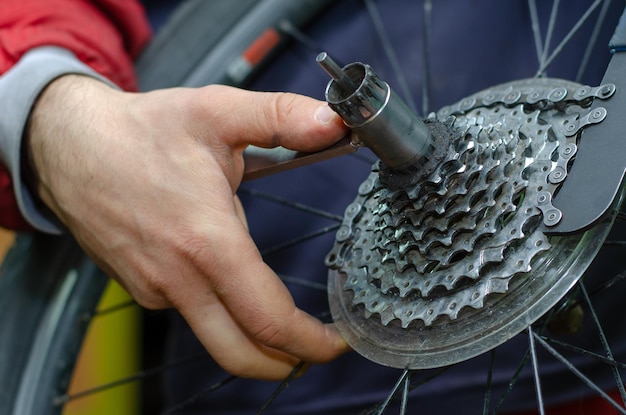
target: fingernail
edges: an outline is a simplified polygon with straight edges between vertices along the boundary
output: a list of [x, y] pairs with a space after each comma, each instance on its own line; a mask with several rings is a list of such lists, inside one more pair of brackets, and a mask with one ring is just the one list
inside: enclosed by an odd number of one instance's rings
[[328, 105], [324, 104], [317, 108], [315, 112], [314, 116], [316, 120], [323, 124], [329, 124], [334, 119], [338, 116]]

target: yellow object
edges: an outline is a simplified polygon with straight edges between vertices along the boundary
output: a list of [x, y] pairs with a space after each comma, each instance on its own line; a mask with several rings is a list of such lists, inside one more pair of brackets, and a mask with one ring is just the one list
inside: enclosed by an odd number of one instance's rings
[[[140, 368], [141, 322], [140, 306], [134, 305], [95, 318], [89, 329], [79, 357], [70, 388], [69, 395], [136, 374]], [[70, 401], [64, 408], [63, 415], [136, 415], [140, 413], [140, 384], [136, 381], [123, 386], [119, 386], [90, 396]], [[115, 282], [110, 281], [97, 309], [104, 310], [131, 301], [129, 294]], [[15, 233], [0, 228], [0, 262], [14, 241]]]
[[0, 258], [4, 258], [5, 255], [9, 248], [13, 245], [15, 238], [15, 233], [11, 231], [6, 230], [0, 227]]
[[[134, 305], [94, 318], [90, 327], [77, 364], [70, 388], [70, 396], [75, 393], [124, 378], [136, 374], [139, 369], [141, 329], [140, 308]], [[140, 385], [136, 381], [85, 397], [70, 401], [64, 408], [63, 415], [135, 415], [140, 413]], [[116, 283], [111, 280], [97, 309], [102, 310], [126, 303], [131, 300], [127, 292]]]

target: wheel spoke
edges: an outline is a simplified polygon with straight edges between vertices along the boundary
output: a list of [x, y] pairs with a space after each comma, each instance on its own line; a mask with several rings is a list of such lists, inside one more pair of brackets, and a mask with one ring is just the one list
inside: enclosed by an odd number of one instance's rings
[[554, 50], [550, 55], [542, 64], [536, 73], [534, 77], [538, 77], [545, 73], [546, 69], [562, 51], [564, 47], [568, 44], [571, 39], [582, 26], [585, 22], [590, 16], [597, 7], [601, 4], [603, 0], [596, 0], [576, 23], [569, 32]]
[[[601, 343], [607, 358], [613, 361], [615, 360], [604, 331], [601, 325], [597, 314], [586, 289], [583, 283], [579, 281], [579, 285], [585, 301], [589, 310]], [[612, 371], [623, 402], [626, 405], [626, 391], [624, 388], [624, 384], [621, 378], [619, 371], [616, 366], [612, 366]]]
[[[432, 373], [417, 381], [409, 384], [409, 392], [427, 383], [445, 373], [454, 366], [447, 366], [445, 367], [439, 368]], [[367, 409], [360, 414], [364, 415], [371, 415], [379, 412], [380, 408], [382, 404], [377, 404]], [[409, 371], [412, 380], [415, 374], [420, 373], [417, 371]], [[392, 395], [392, 402], [394, 398]]]
[[125, 302], [112, 306], [101, 309], [96, 310], [95, 312], [90, 314], [86, 314], [82, 317], [83, 321], [89, 321], [95, 318], [100, 317], [119, 311], [121, 311], [129, 307], [138, 306], [138, 303], [132, 299]]
[[522, 371], [528, 363], [530, 359], [530, 351], [531, 350], [527, 349], [522, 358], [508, 384], [506, 389], [503, 393], [493, 413], [498, 414], [503, 405], [510, 394], [519, 380]]
[[240, 378], [233, 375], [229, 375], [222, 380], [209, 386], [209, 387], [195, 394], [189, 398], [182, 402], [164, 411], [162, 414], [165, 415], [173, 414], [189, 406], [208, 394], [223, 387], [233, 381]]
[[316, 55], [323, 52], [323, 48], [316, 42], [310, 37], [297, 28], [293, 23], [287, 20], [282, 20], [279, 25], [279, 29], [284, 33], [289, 36], [298, 43], [315, 54]]
[[324, 218], [330, 219], [339, 222], [343, 221], [343, 216], [330, 213], [323, 210], [314, 208], [304, 204], [283, 198], [267, 193], [255, 189], [240, 187], [238, 191], [251, 196], [261, 198], [275, 203], [284, 206], [290, 207], [300, 211], [312, 214]]
[[543, 336], [539, 336], [544, 340], [548, 342], [558, 346], [566, 350], [581, 354], [582, 355], [590, 357], [598, 361], [608, 365], [623, 369], [626, 369], [626, 363], [619, 362], [602, 355], [559, 340]]
[[422, 112], [424, 116], [430, 113], [430, 93], [431, 71], [431, 64], [430, 41], [432, 29], [432, 0], [424, 0], [423, 11], [424, 15], [423, 24], [423, 43], [422, 47], [423, 51], [422, 61], [423, 59], [422, 72]]
[[407, 413], [410, 388], [410, 381], [412, 372], [408, 371], [403, 383], [403, 389], [400, 410], [400, 415], [406, 415]]
[[453, 366], [447, 366], [449, 367], [444, 367], [439, 369], [433, 373], [421, 380], [415, 383], [410, 386], [410, 389], [413, 390], [420, 386], [425, 384], [443, 374], [444, 373]]
[[208, 358], [208, 354], [205, 351], [192, 355], [185, 358], [170, 362], [166, 364], [155, 367], [148, 370], [140, 371], [130, 376], [111, 382], [80, 391], [72, 394], [66, 394], [55, 397], [53, 401], [55, 406], [63, 405], [70, 401], [76, 400], [82, 398], [134, 382], [139, 381], [148, 377], [160, 374], [167, 371], [195, 361]]
[[611, 0], [605, 0], [602, 8], [597, 19], [594, 27], [593, 32], [588, 41], [584, 56], [580, 63], [577, 75], [575, 79], [576, 82], [580, 82], [583, 76], [588, 64], [593, 50], [596, 45], [597, 39], [608, 11]]
[[262, 415], [276, 399], [280, 394], [289, 384], [301, 370], [302, 370], [306, 363], [302, 361], [295, 366], [295, 367], [285, 379], [281, 382], [277, 388], [268, 399], [262, 406], [257, 413], [257, 415]]
[[367, 10], [387, 58], [392, 68], [400, 90], [406, 103], [414, 113], [418, 113], [416, 105], [405, 75], [400, 64], [391, 41], [384, 26], [381, 16], [374, 0], [364, 0]]
[[388, 396], [378, 407], [374, 415], [382, 415], [387, 408], [388, 408], [392, 401], [394, 397], [400, 388], [405, 382], [407, 377], [408, 377], [409, 371], [407, 368], [401, 374], [398, 380], [392, 389]]
[[535, 46], [535, 50], [539, 66], [541, 66], [543, 62], [542, 57], [544, 53], [544, 47], [542, 43], [541, 32], [539, 24], [539, 21], [536, 4], [535, 0], [528, 0], [528, 4], [531, 20], [531, 28], [533, 33], [533, 37]]
[[547, 58], [547, 54], [550, 47], [551, 42], [558, 13], [559, 3], [560, 5], [560, 0], [553, 0], [553, 3], [551, 11], [547, 30], [545, 40], [543, 45], [543, 49], [540, 61], [540, 65], [544, 64]]
[[605, 392], [576, 368], [576, 367], [538, 335], [534, 334], [533, 336], [536, 341], [547, 351], [554, 357], [562, 363], [574, 374], [588, 386], [599, 394], [609, 403], [621, 413], [626, 415], [626, 410], [623, 408], [616, 402]]
[[612, 278], [608, 281], [598, 287], [588, 294], [591, 298], [598, 294], [604, 291], [613, 287], [618, 283], [622, 281], [626, 280], [626, 271], [622, 271], [622, 272], [618, 274]]
[[263, 250], [261, 252], [262, 256], [267, 256], [292, 247], [298, 244], [332, 232], [338, 229], [342, 225], [338, 224], [334, 224], [301, 236]]
[[545, 413], [543, 398], [539, 373], [538, 361], [535, 346], [535, 341], [534, 332], [531, 325], [527, 328], [529, 339], [529, 346], [535, 386], [537, 401], [538, 409], [540, 414], [544, 415]]

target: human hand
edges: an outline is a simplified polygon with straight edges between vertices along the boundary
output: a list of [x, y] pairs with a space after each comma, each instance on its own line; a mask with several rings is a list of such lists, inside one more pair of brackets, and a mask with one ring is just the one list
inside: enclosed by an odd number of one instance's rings
[[29, 159], [35, 172], [37, 193], [67, 227], [99, 266], [122, 284], [141, 305], [154, 309], [173, 307], [179, 310], [206, 349], [224, 369], [239, 376], [272, 379], [284, 378], [300, 360], [324, 363], [346, 350], [347, 346], [331, 325], [324, 325], [296, 307], [287, 289], [262, 259], [247, 231], [243, 211], [235, 195], [243, 174], [243, 151], [249, 143], [263, 147], [281, 146], [302, 151], [312, 151], [329, 146], [345, 134], [343, 123], [324, 103], [294, 94], [261, 93], [214, 85], [199, 89], [170, 89], [138, 94], [119, 92], [94, 79], [68, 74], [52, 82], [40, 96], [31, 115], [27, 138]]

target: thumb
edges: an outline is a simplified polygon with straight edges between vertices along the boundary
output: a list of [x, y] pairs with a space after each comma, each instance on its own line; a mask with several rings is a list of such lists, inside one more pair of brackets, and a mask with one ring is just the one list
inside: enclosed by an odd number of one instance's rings
[[212, 85], [204, 88], [209, 97], [203, 102], [220, 102], [219, 108], [213, 108], [211, 112], [213, 117], [212, 130], [221, 138], [224, 143], [234, 148], [250, 145], [267, 148], [279, 146], [294, 150], [307, 152], [320, 150], [331, 145], [347, 134], [347, 128], [340, 117], [323, 101], [292, 93], [256, 92], [218, 85]]

